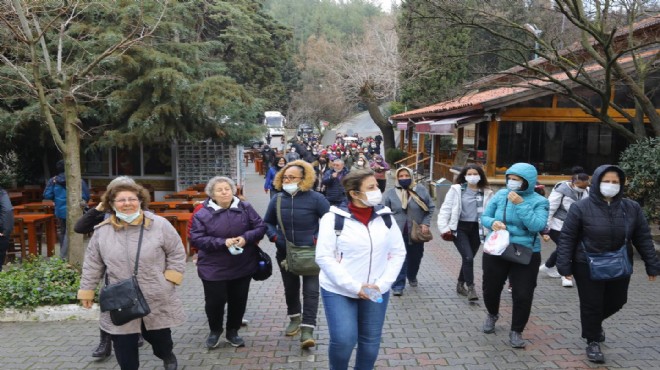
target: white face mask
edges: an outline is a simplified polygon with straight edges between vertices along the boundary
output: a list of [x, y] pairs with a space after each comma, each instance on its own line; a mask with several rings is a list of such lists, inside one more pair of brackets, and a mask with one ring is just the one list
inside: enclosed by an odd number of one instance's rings
[[126, 222], [129, 223], [133, 222], [140, 215], [140, 211], [139, 210], [133, 214], [129, 214], [123, 213], [119, 211], [115, 208], [113, 207], [115, 214], [117, 218]]
[[466, 175], [465, 178], [468, 184], [477, 185], [480, 180], [480, 175]]
[[620, 184], [605, 183], [601, 183], [600, 186], [600, 191], [603, 196], [608, 197], [613, 197], [617, 195], [619, 193], [620, 189]]
[[363, 166], [364, 165], [364, 161], [360, 160], [361, 161], [357, 161], [357, 163], [359, 166]]
[[381, 203], [382, 199], [382, 194], [379, 190], [376, 190], [372, 191], [364, 192], [367, 198], [367, 200], [360, 199], [361, 202], [366, 205], [372, 207]]
[[574, 187], [573, 190], [579, 193], [582, 193], [586, 191], [587, 190], [582, 188], [576, 187]]
[[516, 191], [520, 189], [522, 187], [523, 183], [522, 181], [516, 180], [507, 180], [507, 188], [512, 191]]
[[292, 184], [283, 184], [283, 190], [290, 194], [292, 194], [296, 192], [299, 189], [298, 184], [299, 183], [294, 183]]

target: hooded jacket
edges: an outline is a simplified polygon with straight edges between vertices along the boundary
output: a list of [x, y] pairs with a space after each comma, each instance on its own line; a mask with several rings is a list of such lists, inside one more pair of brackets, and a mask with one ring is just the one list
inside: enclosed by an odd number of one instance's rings
[[[563, 226], [557, 249], [557, 269], [562, 276], [573, 275], [572, 262], [587, 263], [581, 244], [590, 252], [602, 252], [615, 251], [626, 243], [629, 254], [632, 258], [632, 244], [637, 249], [645, 263], [647, 276], [655, 276], [660, 274], [660, 261], [656, 255], [648, 224], [640, 206], [637, 202], [623, 197], [625, 180], [625, 174], [618, 166], [610, 165], [604, 165], [597, 168], [593, 174], [589, 197], [572, 204]], [[600, 191], [600, 185], [604, 173], [614, 171], [618, 173], [621, 184], [621, 189], [608, 204]], [[626, 224], [628, 233], [626, 236]]]
[[[546, 198], [534, 192], [534, 188], [537, 183], [537, 172], [535, 167], [526, 163], [516, 163], [506, 171], [506, 175], [516, 175], [524, 179], [527, 183], [527, 187], [523, 190], [515, 191], [524, 199], [519, 205], [509, 201], [507, 197], [510, 191], [506, 188], [498, 191], [487, 205], [481, 218], [483, 226], [492, 229], [492, 224], [496, 221], [504, 222], [510, 235], [510, 242], [522, 245], [536, 252], [540, 252], [541, 248], [539, 233], [545, 228], [548, 216], [549, 203]], [[506, 208], [506, 223], [503, 219]]]
[[413, 174], [412, 170], [406, 167], [402, 167], [396, 170], [394, 188], [387, 189], [383, 195], [382, 204], [388, 207], [392, 210], [394, 218], [402, 232], [407, 226], [408, 236], [412, 230], [412, 222], [413, 220], [420, 225], [425, 225], [429, 226], [435, 210], [435, 204], [428, 191], [424, 185], [411, 182], [409, 189], [412, 189], [428, 207], [428, 212], [424, 210], [409, 196], [407, 211], [402, 208], [401, 200], [397, 194], [397, 189], [402, 190], [401, 186], [398, 181], [398, 176], [400, 171], [407, 170], [409, 174]]
[[[197, 268], [199, 277], [204, 280], [211, 281], [223, 281], [235, 279], [254, 274], [257, 268], [258, 253], [255, 247], [265, 234], [266, 227], [261, 218], [250, 204], [235, 197], [228, 208], [215, 209], [209, 205], [210, 198], [203, 202], [204, 206], [194, 214], [192, 226], [190, 232], [190, 243], [198, 249], [198, 255]], [[227, 238], [231, 238], [241, 236], [246, 240], [243, 253], [236, 255], [231, 254], [225, 243]]]
[[563, 224], [569, 209], [576, 202], [583, 198], [588, 197], [588, 190], [586, 190], [582, 193], [580, 193], [571, 186], [571, 181], [563, 181], [557, 184], [556, 184], [548, 198], [549, 204], [549, 211], [548, 228], [558, 231], [562, 231]]
[[[352, 216], [346, 204], [342, 204], [340, 207], [332, 206], [327, 214], [321, 219], [316, 254], [316, 262], [321, 268], [319, 279], [320, 286], [330, 292], [352, 298], [358, 298], [358, 294], [364, 283], [376, 284], [382, 294], [390, 290], [400, 271], [406, 255], [406, 250], [401, 231], [394, 222], [389, 229], [382, 217], [390, 217], [391, 210], [381, 205], [375, 206], [371, 218], [366, 226]], [[340, 235], [335, 234], [335, 217], [345, 217], [344, 226]]]
[[[61, 173], [49, 180], [43, 194], [43, 199], [54, 200], [55, 210], [55, 216], [61, 219], [65, 219], [67, 215], [66, 194], [66, 182], [65, 173]], [[84, 179], [82, 182], [82, 198], [85, 202], [89, 201], [90, 197], [89, 189]]]
[[275, 197], [271, 199], [264, 217], [264, 221], [267, 227], [267, 234], [270, 241], [274, 242], [280, 255], [286, 254], [286, 245], [284, 236], [278, 222], [276, 205], [277, 197], [281, 197], [281, 209], [282, 221], [286, 234], [286, 239], [298, 246], [315, 246], [318, 234], [320, 218], [329, 210], [330, 205], [323, 195], [313, 190], [316, 173], [310, 164], [302, 160], [298, 160], [287, 164], [283, 169], [277, 173], [273, 182], [275, 188], [281, 191], [283, 181], [282, 177], [287, 168], [294, 166], [299, 166], [303, 168], [303, 177], [298, 184], [299, 190], [293, 194], [283, 191]]

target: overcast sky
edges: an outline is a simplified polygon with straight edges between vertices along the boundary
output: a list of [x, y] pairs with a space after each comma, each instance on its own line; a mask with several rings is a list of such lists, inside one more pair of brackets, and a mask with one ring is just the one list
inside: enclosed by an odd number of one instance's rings
[[378, 4], [379, 4], [384, 11], [389, 11], [393, 2], [397, 4], [400, 3], [400, 0], [372, 0], [373, 3]]

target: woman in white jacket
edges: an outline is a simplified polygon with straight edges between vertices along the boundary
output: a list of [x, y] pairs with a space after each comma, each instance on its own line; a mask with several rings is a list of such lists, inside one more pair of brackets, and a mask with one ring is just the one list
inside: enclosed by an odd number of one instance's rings
[[458, 294], [465, 296], [471, 301], [479, 300], [474, 285], [474, 258], [486, 233], [481, 224], [481, 215], [487, 204], [493, 195], [483, 169], [477, 165], [471, 164], [464, 167], [456, 178], [455, 184], [451, 186], [440, 209], [437, 220], [439, 230], [444, 240], [453, 240], [454, 244], [461, 255], [462, 263], [458, 278], [456, 290]]
[[[349, 201], [333, 208], [321, 219], [316, 250], [316, 261], [321, 269], [319, 277], [323, 302], [330, 335], [329, 352], [330, 369], [339, 370], [347, 369], [352, 352], [357, 342], [358, 349], [355, 360], [355, 369], [372, 369], [378, 354], [390, 288], [397, 277], [405, 258], [406, 252], [402, 235], [388, 208], [380, 205], [382, 195], [372, 171], [368, 170], [352, 171], [343, 178], [342, 183]], [[379, 291], [382, 295], [382, 303], [371, 301], [368, 289]]]

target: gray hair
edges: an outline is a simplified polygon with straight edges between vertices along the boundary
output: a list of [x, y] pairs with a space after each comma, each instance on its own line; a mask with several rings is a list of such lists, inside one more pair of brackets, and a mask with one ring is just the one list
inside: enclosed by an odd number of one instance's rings
[[332, 162], [335, 163], [345, 164], [344, 160], [343, 160], [339, 158], [336, 159]]
[[215, 186], [219, 183], [227, 183], [231, 187], [232, 193], [232, 194], [236, 195], [236, 185], [234, 181], [228, 177], [224, 176], [217, 176], [210, 179], [205, 188], [205, 190], [206, 194], [210, 197], [212, 197], [213, 190]]
[[120, 176], [115, 178], [109, 182], [106, 188], [106, 190], [110, 190], [116, 186], [118, 185], [122, 185], [126, 184], [130, 185], [134, 185], [137, 183], [131, 177], [127, 176]]

